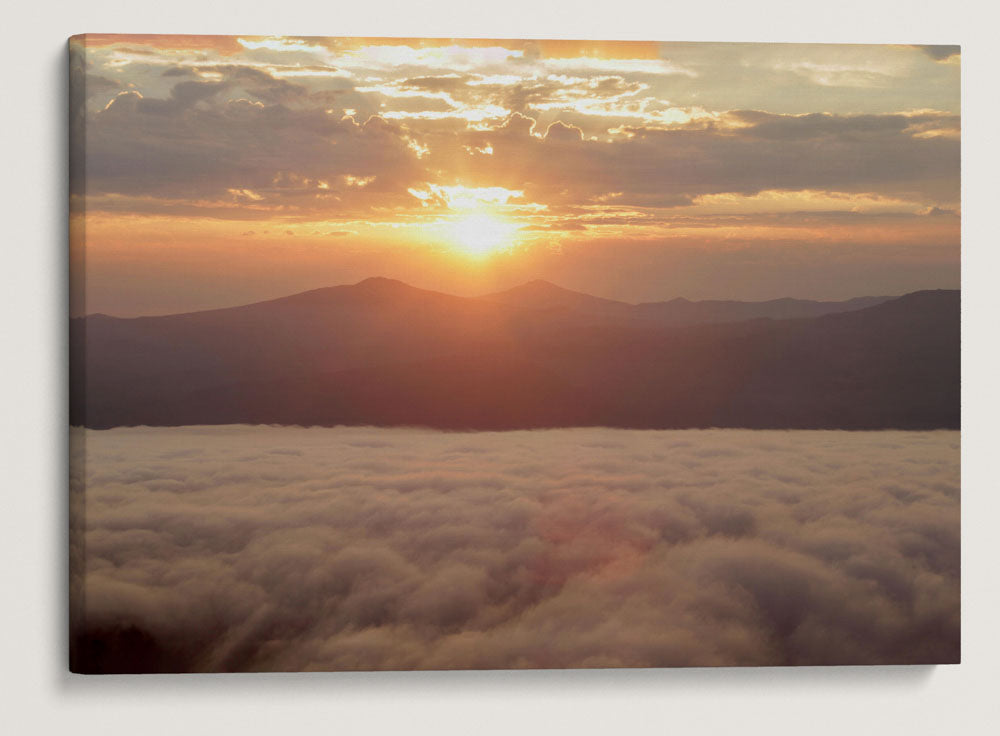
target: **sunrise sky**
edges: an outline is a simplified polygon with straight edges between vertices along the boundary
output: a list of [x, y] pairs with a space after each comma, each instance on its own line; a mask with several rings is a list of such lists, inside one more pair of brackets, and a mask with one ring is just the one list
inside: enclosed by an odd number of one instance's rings
[[686, 298], [767, 299], [781, 297], [836, 299], [960, 286], [960, 58], [957, 47], [530, 41], [87, 35], [71, 41], [71, 127], [84, 144], [72, 150], [71, 219], [74, 276], [84, 280], [71, 305], [74, 313], [159, 314], [234, 305], [381, 275], [456, 294], [478, 294], [541, 278], [587, 293], [634, 302]]

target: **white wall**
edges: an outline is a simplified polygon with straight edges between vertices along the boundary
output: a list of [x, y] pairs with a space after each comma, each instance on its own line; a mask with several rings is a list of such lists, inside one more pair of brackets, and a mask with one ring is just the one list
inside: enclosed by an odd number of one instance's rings
[[[987, 2], [920, 3], [842, 0], [813, 7], [801, 0], [680, 4], [669, 7], [662, 1], [433, 0], [431, 10], [418, 0], [370, 0], [355, 7], [330, 0], [288, 0], [250, 5], [230, 1], [178, 0], [156, 3], [118, 0], [28, 1], [5, 7], [0, 162], [3, 214], [2, 319], [3, 457], [0, 576], [4, 590], [0, 700], [6, 732], [161, 733], [295, 732], [299, 727], [350, 732], [630, 732], [676, 730], [681, 733], [985, 733], [997, 727], [998, 612], [997, 482], [986, 468], [998, 438], [991, 432], [998, 407], [997, 291], [996, 154], [996, 13]], [[835, 668], [735, 670], [341, 674], [336, 675], [92, 678], [71, 677], [65, 673], [65, 313], [67, 309], [65, 239], [65, 38], [79, 32], [291, 33], [306, 35], [368, 35], [609, 38], [634, 39], [962, 43], [964, 83], [964, 332], [963, 665], [937, 668]]]

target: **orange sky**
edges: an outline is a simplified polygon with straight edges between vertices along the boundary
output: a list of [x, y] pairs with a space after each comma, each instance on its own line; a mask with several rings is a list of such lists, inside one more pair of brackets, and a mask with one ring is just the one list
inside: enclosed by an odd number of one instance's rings
[[959, 55], [944, 47], [524, 41], [89, 35], [71, 42], [73, 161], [71, 196], [74, 259], [85, 286], [74, 297], [75, 313], [150, 314], [231, 305], [380, 274], [456, 293], [476, 293], [540, 277], [589, 293], [637, 302], [673, 298], [839, 298], [959, 285]]

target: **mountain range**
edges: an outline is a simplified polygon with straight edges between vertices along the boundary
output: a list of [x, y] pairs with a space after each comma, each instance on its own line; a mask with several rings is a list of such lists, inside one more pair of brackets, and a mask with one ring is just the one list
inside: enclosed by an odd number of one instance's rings
[[70, 320], [71, 424], [93, 427], [249, 423], [261, 424], [423, 426], [448, 429], [504, 429], [601, 425], [642, 428], [735, 427], [759, 428], [922, 429], [960, 426], [960, 292], [924, 291], [897, 297], [864, 297], [835, 303], [788, 299], [760, 302], [674, 300], [634, 305], [577, 293], [540, 280], [482, 297], [462, 297], [419, 289], [391, 279], [372, 278], [353, 285], [324, 288], [245, 306], [155, 317], [119, 318], [96, 314]]

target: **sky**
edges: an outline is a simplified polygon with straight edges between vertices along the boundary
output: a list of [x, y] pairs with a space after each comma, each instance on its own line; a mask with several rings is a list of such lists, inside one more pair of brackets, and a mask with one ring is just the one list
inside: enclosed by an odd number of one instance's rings
[[958, 47], [201, 36], [118, 36], [97, 34], [71, 40], [71, 262], [75, 273], [72, 313], [159, 314], [236, 305], [380, 275], [455, 294], [475, 295], [542, 278], [571, 289], [630, 302], [688, 299], [846, 298], [960, 286], [960, 56]]

